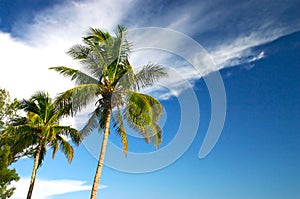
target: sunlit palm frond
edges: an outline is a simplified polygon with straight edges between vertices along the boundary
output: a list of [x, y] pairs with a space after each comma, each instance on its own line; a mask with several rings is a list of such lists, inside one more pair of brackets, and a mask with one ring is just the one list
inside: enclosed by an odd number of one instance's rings
[[59, 135], [58, 137], [57, 135], [57, 139], [58, 139], [60, 144], [60, 148], [66, 157], [69, 162], [71, 162], [74, 156], [74, 150], [72, 146], [70, 144], [66, 139]]
[[[140, 94], [148, 105], [147, 107], [148, 109], [148, 106], [151, 107], [149, 111], [151, 112], [151, 123], [157, 123], [158, 121], [161, 117], [163, 113], [163, 108], [162, 104], [158, 100], [153, 97], [149, 95], [144, 94]], [[146, 109], [145, 111], [147, 112]]]
[[56, 154], [60, 147], [59, 148], [59, 143], [57, 139], [54, 140], [49, 144], [53, 151], [52, 154], [52, 159], [55, 159], [53, 158], [57, 155]]
[[125, 106], [124, 111], [124, 115], [127, 123], [128, 123], [130, 127], [141, 133], [141, 134], [144, 138], [145, 136], [146, 142], [149, 142], [149, 137], [150, 137], [146, 130], [146, 126], [151, 124], [151, 115], [152, 115], [151, 111], [151, 107], [142, 94], [135, 92], [130, 92], [130, 94], [127, 98], [127, 103]]
[[161, 141], [161, 130], [157, 123], [163, 112], [163, 108], [159, 101], [152, 97], [151, 96], [135, 92], [130, 92], [130, 94], [127, 98], [127, 102], [126, 106], [124, 110], [124, 114], [127, 122], [130, 126], [130, 127], [135, 129], [139, 132], [145, 137], [146, 141], [152, 140], [157, 147]]

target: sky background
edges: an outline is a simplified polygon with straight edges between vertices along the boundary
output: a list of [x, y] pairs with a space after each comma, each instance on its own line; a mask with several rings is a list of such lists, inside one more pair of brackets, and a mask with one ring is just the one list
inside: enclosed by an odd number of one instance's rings
[[[155, 49], [146, 49], [132, 52], [131, 61], [136, 68], [150, 61], [164, 65], [172, 75], [160, 83], [161, 87], [156, 87], [145, 91], [159, 98], [164, 106], [165, 112], [161, 122], [164, 130], [162, 149], [167, 148], [176, 138], [183, 120], [183, 111], [189, 111], [191, 124], [199, 125], [196, 132], [190, 132], [187, 125], [186, 138], [195, 133], [195, 137], [187, 149], [176, 161], [166, 167], [156, 171], [139, 174], [130, 173], [104, 166], [98, 198], [109, 199], [133, 199], [137, 198], [180, 199], [188, 198], [193, 199], [267, 199], [298, 199], [300, 194], [300, 127], [300, 87], [300, 16], [299, 12], [300, 2], [296, 0], [278, 1], [262, 0], [244, 1], [222, 0], [202, 1], [138, 1], [134, 0], [118, 1], [87, 0], [83, 1], [33, 0], [0, 0], [0, 87], [8, 90], [12, 97], [27, 98], [38, 90], [46, 90], [54, 97], [59, 93], [73, 86], [70, 81], [49, 70], [51, 66], [64, 65], [76, 68], [81, 67], [64, 53], [74, 44], [79, 43], [89, 27], [98, 27], [113, 33], [117, 24], [126, 25], [130, 31], [138, 28], [151, 27], [166, 28], [174, 33], [166, 36], [160, 31], [154, 34], [147, 34], [147, 30], [138, 35], [129, 35], [135, 46], [167, 44], [170, 51]], [[84, 144], [75, 149], [75, 157], [70, 165], [63, 155], [59, 153], [52, 161], [50, 150], [38, 172], [36, 184], [33, 194], [33, 199], [80, 199], [89, 197], [97, 162], [98, 140], [99, 134], [94, 134]], [[204, 78], [214, 74], [221, 74], [226, 94], [226, 117], [221, 136], [211, 152], [205, 158], [199, 159], [198, 154], [211, 121], [213, 98], [218, 100], [218, 95], [212, 97]], [[33, 165], [33, 159], [23, 159], [13, 165], [21, 177], [13, 199], [25, 198]], [[148, 145], [130, 131], [129, 150], [135, 153], [145, 153], [145, 158], [149, 157], [147, 153], [156, 151], [152, 145]], [[188, 43], [191, 39], [203, 47], [201, 52], [210, 57], [202, 56], [199, 61], [198, 55]], [[70, 122], [79, 128], [87, 117], [88, 109], [74, 120], [63, 121]], [[179, 49], [195, 62], [189, 63], [177, 54]], [[120, 147], [118, 137], [111, 133], [110, 142]], [[130, 158], [117, 156], [116, 161], [129, 162]], [[140, 167], [147, 166], [144, 161], [131, 163]], [[190, 98], [189, 91], [196, 97], [196, 103]], [[106, 157], [116, 157], [114, 153], [108, 152]], [[175, 37], [176, 33], [185, 35], [181, 39]], [[163, 160], [156, 157], [155, 163]], [[201, 113], [198, 119], [197, 110]]]

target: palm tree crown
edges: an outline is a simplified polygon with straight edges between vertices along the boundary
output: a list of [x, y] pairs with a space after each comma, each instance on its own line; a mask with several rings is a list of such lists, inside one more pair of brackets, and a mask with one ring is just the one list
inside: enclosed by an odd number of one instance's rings
[[140, 93], [139, 90], [152, 85], [160, 78], [167, 75], [161, 66], [153, 64], [148, 64], [141, 69], [138, 73], [134, 73], [133, 68], [130, 64], [129, 59], [129, 55], [131, 51], [131, 45], [126, 39], [126, 28], [122, 26], [118, 26], [114, 36], [99, 29], [91, 28], [87, 34], [83, 39], [84, 45], [76, 44], [67, 52], [73, 58], [80, 61], [83, 66], [83, 70], [77, 70], [62, 66], [49, 68], [57, 71], [63, 75], [70, 78], [77, 83], [75, 87], [64, 92], [58, 96], [58, 101], [60, 106], [69, 108], [69, 113], [74, 114], [91, 102], [95, 103], [96, 107], [88, 121], [81, 131], [82, 136], [87, 135], [96, 128], [104, 129], [104, 136], [91, 198], [95, 198], [98, 184], [103, 164], [104, 154], [105, 154], [107, 138], [110, 131], [110, 121], [112, 120], [116, 133], [120, 135], [123, 146], [124, 153], [127, 154], [128, 148], [128, 144], [124, 122], [137, 131], [144, 137], [147, 142], [152, 141], [157, 148], [162, 141], [162, 129], [159, 127], [158, 122], [162, 114], [163, 109], [161, 103], [156, 99], [148, 95]]
[[15, 142], [12, 148], [15, 151], [29, 150], [33, 152], [33, 156], [35, 160], [29, 189], [27, 199], [31, 198], [36, 174], [38, 167], [41, 166], [48, 148], [53, 148], [52, 158], [54, 158], [57, 151], [61, 149], [65, 155], [69, 162], [71, 162], [73, 158], [73, 148], [66, 138], [70, 138], [77, 146], [80, 142], [79, 132], [75, 129], [68, 126], [60, 126], [59, 121], [66, 113], [65, 109], [58, 108], [46, 92], [37, 92], [28, 100], [22, 100], [20, 103], [20, 108], [24, 110], [27, 114], [27, 116], [16, 121], [7, 128], [6, 132], [9, 136], [14, 138]]

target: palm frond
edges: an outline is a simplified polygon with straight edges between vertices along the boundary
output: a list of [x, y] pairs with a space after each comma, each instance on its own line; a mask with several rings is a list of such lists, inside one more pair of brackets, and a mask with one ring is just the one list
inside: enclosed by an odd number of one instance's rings
[[152, 64], [150, 63], [146, 65], [136, 74], [135, 73], [136, 88], [137, 86], [138, 90], [143, 88], [151, 86], [161, 78], [167, 76], [167, 74], [162, 66], [156, 64]]
[[80, 60], [80, 62], [84, 69], [85, 70], [99, 81], [100, 81], [99, 77], [101, 77], [105, 68], [107, 65], [107, 61], [105, 58], [104, 52], [103, 51], [100, 47], [96, 46], [97, 47], [91, 47], [90, 53], [89, 53], [85, 59]]
[[72, 116], [75, 113], [79, 112], [82, 108], [87, 106], [94, 98], [95, 100], [96, 93], [98, 93], [100, 88], [97, 84], [84, 84], [75, 87], [64, 92], [59, 95], [56, 99], [55, 103], [58, 108], [62, 108], [65, 107], [65, 111], [69, 113], [68, 114]]
[[64, 76], [67, 77], [71, 78], [71, 81], [74, 81], [75, 79], [75, 83], [78, 85], [87, 84], [96, 84], [99, 82], [95, 78], [79, 70], [77, 70], [70, 68], [62, 66], [57, 66], [55, 67], [51, 67], [48, 69], [53, 70], [54, 70], [58, 72]]
[[119, 106], [115, 112], [113, 112], [113, 122], [114, 122], [113, 126], [116, 130], [116, 133], [120, 136], [123, 147], [123, 151], [125, 155], [126, 156], [128, 152], [128, 143], [127, 136], [124, 123], [123, 121], [122, 114]]
[[145, 100], [147, 103], [151, 108], [150, 108], [152, 113], [151, 115], [151, 119], [152, 123], [157, 123], [158, 121], [161, 117], [163, 113], [163, 107], [161, 103], [156, 99], [153, 97], [149, 95], [143, 94], [139, 94], [142, 95]]
[[73, 46], [67, 51], [67, 54], [71, 56], [74, 59], [85, 59], [88, 55], [90, 52], [90, 48], [86, 46], [78, 44], [77, 44]]
[[61, 150], [62, 150], [66, 157], [69, 162], [71, 162], [74, 156], [74, 150], [73, 148], [67, 140], [66, 140], [61, 136], [57, 136], [57, 139], [59, 139], [60, 145]]
[[20, 109], [22, 109], [27, 112], [31, 112], [34, 113], [39, 114], [40, 109], [36, 103], [30, 100], [26, 100], [24, 99], [20, 101]]
[[155, 123], [147, 127], [148, 130], [146, 131], [150, 132], [150, 139], [153, 144], [157, 149], [162, 141], [162, 130], [158, 124]]
[[157, 147], [160, 142], [159, 135], [161, 135], [161, 131], [159, 126], [157, 124], [161, 116], [163, 111], [162, 106], [159, 101], [152, 97], [151, 96], [135, 92], [128, 92], [130, 93], [127, 99], [127, 103], [125, 107], [124, 112], [125, 118], [130, 127], [140, 132], [143, 137], [144, 137], [148, 143], [150, 139], [154, 139], [158, 140], [154, 143]]
[[11, 148], [11, 155], [12, 159], [17, 159], [25, 155], [30, 155], [32, 150], [28, 148], [33, 148], [40, 139], [39, 135], [36, 132], [36, 128], [34, 128], [29, 125], [21, 124], [23, 125], [13, 126], [9, 126], [4, 133], [5, 133], [6, 137], [0, 139], [2, 145], [2, 143], [8, 144]]
[[39, 160], [38, 163], [38, 167], [42, 166], [43, 161], [46, 154], [47, 148], [46, 147], [47, 143], [43, 142], [45, 143], [42, 143], [42, 145], [39, 157], [38, 156]]
[[60, 126], [59, 125], [55, 126], [51, 127], [51, 128], [54, 133], [54, 135], [58, 135], [60, 136], [62, 135], [68, 138], [71, 138], [72, 142], [76, 144], [77, 146], [79, 145], [81, 140], [80, 138], [80, 134], [78, 130], [69, 126]]
[[111, 35], [107, 32], [105, 32], [97, 28], [92, 28], [91, 26], [88, 32], [87, 31], [87, 36], [83, 38], [83, 40], [86, 44], [91, 45], [98, 45], [100, 43], [104, 43], [108, 41], [111, 37]]
[[55, 140], [53, 140], [50, 144], [50, 146], [53, 150], [52, 154], [52, 158], [53, 160], [55, 156], [60, 147], [59, 148], [59, 144], [56, 138]]
[[84, 138], [91, 133], [94, 129], [99, 128], [99, 124], [98, 120], [97, 111], [94, 111], [88, 121], [80, 131], [80, 136], [82, 140]]

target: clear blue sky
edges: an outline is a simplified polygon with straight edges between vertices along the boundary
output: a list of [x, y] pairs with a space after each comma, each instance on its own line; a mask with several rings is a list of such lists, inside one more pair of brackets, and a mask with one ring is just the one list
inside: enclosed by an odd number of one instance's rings
[[[188, 73], [184, 76], [191, 84], [198, 101], [195, 108], [191, 102], [190, 115], [198, 107], [200, 111], [200, 122], [197, 134], [187, 151], [173, 163], [162, 169], [148, 173], [136, 174], [124, 172], [105, 166], [103, 172], [101, 183], [107, 187], [98, 191], [98, 199], [132, 199], [139, 198], [148, 199], [152, 198], [163, 199], [267, 199], [298, 199], [300, 195], [300, 86], [300, 15], [298, 11], [300, 4], [297, 0], [284, 1], [275, 0], [233, 1], [233, 0], [201, 2], [197, 1], [113, 1], [109, 3], [95, 0], [77, 1], [23, 0], [0, 0], [0, 43], [0, 52], [17, 52], [14, 56], [18, 57], [26, 51], [18, 51], [18, 47], [32, 49], [29, 53], [38, 52], [34, 50], [48, 48], [52, 53], [51, 41], [55, 41], [60, 48], [59, 38], [68, 39], [73, 43], [72, 32], [80, 39], [89, 26], [95, 26], [109, 30], [113, 29], [117, 24], [125, 24], [128, 28], [153, 27], [168, 28], [185, 34], [199, 43], [212, 56], [221, 75], [226, 93], [226, 117], [221, 136], [211, 152], [204, 159], [199, 159], [198, 154], [210, 122], [211, 112], [211, 97], [203, 78]], [[38, 172], [37, 177], [45, 187], [39, 189], [50, 189], [49, 182], [57, 183], [61, 180], [69, 180], [71, 185], [75, 180], [82, 184], [74, 190], [84, 190], [43, 197], [50, 199], [76, 199], [89, 198], [90, 190], [83, 186], [92, 184], [97, 161], [84, 144], [75, 149], [75, 157], [70, 165], [61, 153], [52, 160], [50, 150]], [[164, 136], [162, 147], [167, 147], [174, 140], [180, 124], [182, 113], [180, 99], [186, 95], [186, 91], [179, 82], [178, 88], [168, 87], [179, 94], [161, 100], [166, 110], [163, 124]], [[4, 57], [4, 61], [0, 62], [1, 67], [0, 86], [5, 88], [17, 97], [28, 97], [22, 91], [34, 91], [36, 87], [27, 86], [18, 90], [19, 84], [27, 85], [24, 73], [14, 79], [16, 71], [27, 71], [29, 76], [37, 68], [38, 64], [30, 66], [24, 65], [13, 65], [19, 63]], [[25, 179], [30, 177], [33, 164], [33, 159], [23, 159], [13, 165], [21, 177]], [[142, 139], [132, 138], [129, 141], [129, 150], [137, 153], [155, 151], [153, 146], [145, 144]], [[183, 65], [182, 58], [161, 56], [159, 61], [168, 66], [174, 64], [174, 70], [181, 71]], [[51, 64], [61, 65], [61, 58], [48, 54], [52, 60]], [[110, 140], [120, 147], [118, 138], [112, 134]], [[47, 70], [48, 76], [60, 78]], [[214, 69], [207, 69], [207, 73], [214, 73]], [[61, 85], [56, 85], [53, 89], [59, 90]], [[164, 54], [149, 52], [154, 56]], [[66, 52], [70, 43], [61, 51]], [[138, 162], [139, 166], [143, 166], [144, 162]], [[6, 68], [14, 68], [14, 72]], [[113, 155], [107, 152], [107, 157]]]

